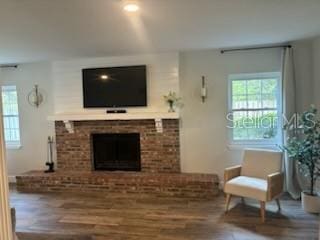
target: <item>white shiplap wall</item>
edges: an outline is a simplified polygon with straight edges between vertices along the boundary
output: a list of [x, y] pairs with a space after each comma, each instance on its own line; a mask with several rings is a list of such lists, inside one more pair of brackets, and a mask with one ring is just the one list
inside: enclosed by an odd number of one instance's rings
[[53, 63], [53, 77], [54, 99], [54, 110], [56, 114], [67, 113], [81, 113], [86, 114], [101, 113], [105, 112], [105, 109], [84, 109], [83, 106], [82, 81], [82, 69], [85, 68], [108, 67], [138, 65], [147, 65], [148, 107], [128, 108], [128, 112], [166, 112], [168, 108], [163, 99], [163, 95], [167, 94], [170, 91], [179, 92], [179, 57], [178, 53], [163, 53], [163, 54], [124, 56], [97, 58], [78, 59], [65, 61], [57, 61]]

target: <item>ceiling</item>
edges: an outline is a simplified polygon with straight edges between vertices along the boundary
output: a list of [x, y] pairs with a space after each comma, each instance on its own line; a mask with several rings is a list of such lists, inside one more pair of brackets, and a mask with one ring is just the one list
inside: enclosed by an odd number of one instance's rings
[[7, 63], [62, 59], [69, 58], [146, 53], [228, 47], [235, 47], [255, 45], [280, 43], [320, 35], [320, 0], [140, 0], [141, 11], [137, 14], [123, 12], [121, 0], [0, 0], [0, 63]]

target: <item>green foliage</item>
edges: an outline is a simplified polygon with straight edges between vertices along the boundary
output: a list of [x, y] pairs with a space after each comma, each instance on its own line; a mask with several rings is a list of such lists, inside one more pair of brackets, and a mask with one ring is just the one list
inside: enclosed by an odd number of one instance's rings
[[273, 95], [276, 93], [277, 85], [277, 80], [275, 79], [262, 79], [264, 80], [259, 79], [255, 80], [254, 79], [252, 80], [234, 80], [232, 83], [232, 91], [233, 95], [242, 95], [246, 94], [250, 95], [263, 94], [269, 94]]
[[164, 96], [165, 101], [170, 104], [173, 104], [171, 103], [175, 104], [179, 102], [180, 100], [181, 102], [181, 98], [177, 96], [179, 95], [175, 94], [177, 93], [175, 92], [170, 91], [169, 94]]
[[315, 196], [314, 189], [315, 183], [320, 174], [320, 121], [317, 115], [317, 110], [313, 105], [309, 110], [303, 113], [299, 119], [298, 124], [292, 123], [288, 124], [286, 127], [289, 136], [287, 144], [284, 149], [288, 154], [289, 158], [297, 161], [300, 171], [305, 177], [309, 178], [310, 182], [310, 194]]
[[175, 110], [174, 111], [174, 106], [180, 108], [184, 107], [183, 106], [183, 104], [181, 100], [182, 100], [181, 97], [178, 96], [176, 92], [169, 91], [168, 95], [163, 96], [165, 101], [169, 106], [170, 107], [169, 112], [174, 112]]
[[257, 112], [252, 112], [251, 116], [246, 116], [240, 117], [234, 116], [234, 123], [233, 121], [234, 127], [233, 134], [235, 139], [250, 139], [254, 140], [261, 139], [271, 139], [277, 136], [277, 113], [275, 112], [262, 113], [261, 115]]
[[[276, 137], [278, 128], [277, 119], [278, 121], [277, 112], [277, 90], [278, 86], [276, 78], [265, 78], [259, 79], [234, 79], [232, 82], [232, 109], [236, 109], [239, 111], [233, 112], [233, 139], [238, 140], [256, 140], [271, 139]], [[263, 110], [256, 110], [254, 109], [268, 108], [271, 109], [267, 111]]]

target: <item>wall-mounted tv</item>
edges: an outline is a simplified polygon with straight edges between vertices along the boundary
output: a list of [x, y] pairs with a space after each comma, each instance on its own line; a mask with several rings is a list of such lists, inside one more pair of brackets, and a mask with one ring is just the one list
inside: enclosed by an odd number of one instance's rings
[[132, 107], [147, 106], [147, 88], [146, 65], [141, 66], [112, 67], [104, 68], [82, 69], [83, 79], [83, 100], [84, 108], [100, 108], [123, 107]]

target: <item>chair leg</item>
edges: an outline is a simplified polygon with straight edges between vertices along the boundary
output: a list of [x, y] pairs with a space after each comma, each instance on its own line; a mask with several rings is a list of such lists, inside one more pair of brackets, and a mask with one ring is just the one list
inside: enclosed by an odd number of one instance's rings
[[245, 198], [243, 197], [241, 197], [241, 202], [244, 206], [245, 204]]
[[265, 221], [265, 202], [264, 201], [260, 201], [260, 210], [262, 223], [266, 222]]
[[278, 211], [280, 211], [281, 210], [280, 201], [277, 197], [276, 202], [278, 207]]
[[227, 194], [226, 196], [225, 209], [226, 214], [228, 212], [229, 206], [231, 199], [232, 195], [231, 194]]

